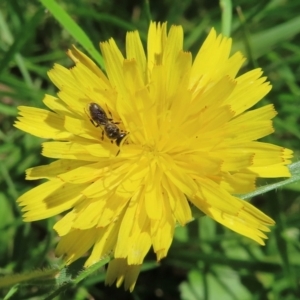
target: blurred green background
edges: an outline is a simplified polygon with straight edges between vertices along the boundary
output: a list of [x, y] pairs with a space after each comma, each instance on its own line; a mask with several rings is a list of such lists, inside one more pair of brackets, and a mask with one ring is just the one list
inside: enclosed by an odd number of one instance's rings
[[[154, 255], [150, 253], [133, 293], [125, 292], [123, 288], [105, 287], [103, 269], [75, 285], [71, 284], [69, 289], [54, 299], [180, 299], [191, 300], [196, 299], [221, 300], [242, 299], [300, 299], [299, 287], [300, 277], [300, 211], [299, 182], [251, 199], [252, 203], [276, 220], [265, 246], [261, 246], [222, 227], [205, 217], [198, 219], [184, 228], [177, 229], [175, 238], [167, 258], [156, 264]], [[142, 0], [60, 0], [59, 5], [83, 30], [98, 50], [98, 42], [113, 37], [123, 51], [126, 31], [138, 29], [145, 43], [150, 12], [153, 20], [183, 25], [185, 33], [185, 49], [196, 53], [212, 25], [219, 32], [230, 34], [234, 40], [234, 50], [242, 50], [249, 60], [241, 72], [261, 66], [273, 85], [272, 91], [258, 106], [273, 102], [279, 114], [274, 121], [275, 133], [264, 140], [293, 149], [295, 153], [295, 161], [299, 160], [300, 116], [300, 0], [276, 0], [272, 1], [258, 0], [223, 1], [195, 0], [149, 0], [150, 8]], [[65, 52], [73, 43], [82, 49], [78, 42], [79, 37], [72, 35], [66, 26], [57, 21], [40, 1], [1, 0], [0, 5], [0, 276], [52, 268], [61, 261], [54, 257], [53, 251], [57, 243], [57, 237], [52, 228], [55, 218], [32, 223], [23, 223], [19, 209], [15, 202], [18, 196], [40, 183], [24, 180], [24, 172], [26, 168], [48, 163], [48, 159], [41, 157], [41, 140], [17, 130], [13, 126], [19, 105], [43, 107], [42, 99], [45, 93], [56, 95], [56, 89], [47, 76], [47, 72], [55, 62], [68, 67], [72, 65]], [[0, 299], [47, 299], [46, 295], [56, 287], [42, 282], [30, 283], [0, 290]], [[262, 179], [257, 185], [264, 185], [275, 181]], [[227, 11], [232, 11], [232, 21]], [[54, 2], [43, 0], [44, 4]]]

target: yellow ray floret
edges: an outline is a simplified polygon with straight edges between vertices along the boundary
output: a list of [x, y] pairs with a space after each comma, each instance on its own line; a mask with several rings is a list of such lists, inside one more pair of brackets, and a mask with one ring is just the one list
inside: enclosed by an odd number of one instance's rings
[[17, 200], [22, 209], [24, 221], [34, 221], [65, 213], [53, 226], [60, 238], [56, 251], [69, 264], [88, 253], [85, 268], [108, 256], [112, 257], [107, 270], [106, 283], [120, 285], [124, 282], [125, 289], [133, 290], [143, 262], [150, 249], [154, 251], [158, 261], [166, 257], [171, 246], [176, 225], [184, 226], [193, 219], [191, 204], [216, 221], [230, 229], [263, 245], [273, 220], [249, 203], [232, 195], [255, 191], [256, 179], [260, 177], [291, 177], [287, 166], [291, 161], [293, 154], [291, 150], [257, 140], [274, 132], [272, 120], [277, 114], [272, 104], [252, 109], [270, 90], [271, 86], [260, 68], [236, 76], [245, 60], [240, 52], [231, 55], [231, 39], [220, 35], [212, 28], [195, 58], [183, 48], [184, 33], [181, 26], [172, 26], [167, 31], [167, 24], [150, 22], [146, 50], [137, 31], [126, 33], [126, 53], [122, 53], [113, 39], [100, 43], [106, 69], [105, 73], [89, 58], [75, 47], [67, 52], [75, 65], [69, 69], [56, 64], [47, 74], [59, 90], [56, 97], [46, 95], [43, 102], [50, 110], [20, 106], [16, 127], [33, 135], [50, 140], [42, 142], [42, 155], [56, 160], [49, 164], [28, 169], [25, 176], [29, 180], [43, 179], [47, 181], [27, 192]]

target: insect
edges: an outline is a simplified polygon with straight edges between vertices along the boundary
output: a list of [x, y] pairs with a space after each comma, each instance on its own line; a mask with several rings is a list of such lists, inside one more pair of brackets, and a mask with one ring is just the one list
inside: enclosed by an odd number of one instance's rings
[[94, 103], [90, 103], [89, 106], [89, 111], [91, 119], [91, 121], [95, 127], [102, 126], [103, 126], [102, 137], [102, 141], [104, 138], [104, 132], [108, 138], [116, 141], [117, 146], [120, 146], [120, 144], [127, 134], [126, 133], [121, 131], [118, 126], [117, 127], [118, 122], [113, 122], [113, 118], [108, 118], [106, 113], [105, 112], [98, 104]]

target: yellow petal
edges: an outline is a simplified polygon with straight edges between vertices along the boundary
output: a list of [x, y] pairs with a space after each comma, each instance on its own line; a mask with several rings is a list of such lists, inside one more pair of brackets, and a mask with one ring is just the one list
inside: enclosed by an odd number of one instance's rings
[[117, 242], [118, 234], [120, 227], [120, 223], [122, 219], [123, 215], [119, 217], [117, 221], [113, 222], [110, 223], [108, 227], [102, 228], [97, 228], [97, 238], [91, 254], [85, 263], [85, 267], [88, 267], [109, 255], [111, 255], [113, 250], [115, 249], [115, 246]]
[[86, 185], [76, 185], [68, 184], [56, 179], [44, 183], [29, 191], [18, 198], [18, 202], [20, 206], [24, 206], [22, 209], [23, 213], [24, 221], [33, 221], [42, 219], [50, 217], [56, 215], [73, 207], [81, 198], [80, 192]]
[[127, 89], [125, 83], [124, 85], [124, 81], [122, 69], [124, 58], [122, 54], [118, 48], [114, 40], [112, 39], [111, 39], [107, 42], [100, 43], [101, 52], [102, 52], [104, 58], [106, 69], [107, 74], [111, 83], [113, 87], [117, 89], [117, 91], [123, 95], [127, 95]]
[[18, 117], [18, 121], [15, 122], [14, 126], [33, 135], [43, 138], [50, 138], [59, 140], [63, 140], [68, 138], [72, 135], [64, 129], [64, 118], [52, 112], [37, 108], [21, 106], [18, 107], [20, 116]]
[[290, 171], [289, 170], [287, 166], [280, 164], [274, 164], [276, 165], [271, 165], [259, 167], [252, 167], [246, 168], [256, 174], [258, 176], [264, 178], [268, 178], [287, 177], [291, 177]]
[[[161, 260], [162, 258], [166, 257], [168, 251], [171, 245], [173, 239], [175, 226], [175, 221], [170, 209], [168, 200], [166, 197], [164, 200], [164, 210], [163, 212], [165, 217], [160, 220], [151, 220], [151, 231], [152, 240], [154, 252], [155, 252], [157, 256], [157, 260]], [[156, 222], [157, 224], [156, 225], [152, 224]], [[154, 228], [156, 230], [152, 230]]]
[[[92, 161], [96, 161], [99, 159], [96, 157], [91, 155], [86, 146], [91, 143], [79, 143], [80, 139], [77, 139], [78, 143], [74, 142], [46, 142], [42, 144], [43, 148], [42, 154], [47, 157], [54, 158], [62, 159], [81, 160], [88, 161], [86, 162]], [[109, 150], [99, 146], [99, 156], [102, 152], [104, 157], [108, 157], [111, 154]]]
[[154, 65], [160, 65], [162, 62], [162, 57], [167, 39], [167, 23], [165, 22], [161, 24], [160, 23], [150, 22], [150, 24], [148, 34], [147, 48], [148, 68], [149, 72], [151, 72]]
[[87, 68], [94, 72], [99, 78], [100, 79], [102, 84], [106, 84], [106, 88], [110, 86], [110, 84], [106, 77], [99, 67], [87, 56], [82, 52], [80, 51], [73, 45], [73, 49], [67, 52], [70, 58], [76, 63], [80, 62], [80, 63], [84, 64]]
[[92, 229], [88, 230], [81, 231], [79, 230], [75, 230], [62, 237], [59, 242], [55, 251], [55, 254], [58, 256], [64, 255], [64, 258], [68, 265], [77, 259], [82, 256], [91, 248], [94, 243], [97, 236], [97, 229]]
[[58, 221], [53, 227], [53, 229], [57, 232], [60, 237], [67, 235], [72, 229], [73, 221], [76, 216], [76, 212], [73, 210], [69, 212]]
[[120, 229], [118, 235], [118, 242], [116, 246], [115, 253], [115, 257], [120, 258], [126, 258], [128, 255], [129, 248], [129, 244], [128, 242], [133, 226], [134, 221], [135, 223], [135, 218], [138, 206], [138, 200], [141, 195], [142, 197], [142, 195], [141, 191], [135, 195], [131, 199], [123, 217], [121, 222]]
[[32, 168], [26, 170], [26, 179], [29, 180], [33, 180], [45, 178], [50, 179], [56, 179], [59, 174], [67, 172], [71, 170], [87, 164], [86, 161], [61, 160], [58, 160], [54, 162], [47, 165], [40, 166]]
[[262, 73], [261, 69], [255, 69], [240, 76], [236, 79], [237, 84], [235, 89], [231, 95], [226, 99], [224, 104], [229, 104], [236, 113], [238, 115], [254, 105], [260, 100], [271, 90], [271, 86], [269, 82], [266, 82], [266, 77], [261, 77]]
[[220, 187], [224, 188], [227, 191], [232, 194], [240, 194], [247, 193], [254, 190], [256, 186], [255, 185], [257, 175], [252, 173], [241, 172], [233, 173], [233, 174], [224, 172], [220, 183]]
[[115, 259], [111, 261], [110, 262], [108, 266], [105, 284], [112, 285], [116, 280], [116, 287], [120, 287], [124, 280], [125, 278], [125, 282], [124, 284], [125, 290], [129, 290], [128, 289], [132, 292], [136, 283], [136, 281], [140, 271], [141, 265], [128, 265], [126, 259]]
[[131, 32], [127, 32], [126, 39], [126, 55], [128, 60], [135, 60], [138, 66], [141, 76], [142, 74], [143, 82], [146, 83], [147, 81], [147, 63], [145, 53], [143, 47], [138, 31], [135, 31]]

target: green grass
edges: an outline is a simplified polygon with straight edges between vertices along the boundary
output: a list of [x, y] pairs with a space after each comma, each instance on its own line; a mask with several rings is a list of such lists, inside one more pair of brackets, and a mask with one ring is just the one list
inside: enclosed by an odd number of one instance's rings
[[[251, 202], [276, 220], [276, 226], [271, 229], [265, 248], [226, 229], [205, 217], [197, 219], [186, 227], [177, 229], [174, 241], [167, 258], [156, 264], [153, 255], [149, 255], [132, 294], [116, 288], [103, 286], [104, 274], [101, 269], [88, 276], [84, 273], [74, 281], [70, 279], [82, 267], [82, 259], [57, 277], [56, 271], [62, 260], [54, 257], [53, 251], [58, 240], [52, 229], [55, 218], [32, 223], [23, 223], [16, 198], [39, 183], [24, 180], [25, 169], [47, 163], [47, 159], [41, 156], [41, 140], [15, 129], [13, 125], [19, 105], [43, 107], [42, 100], [44, 93], [55, 94], [56, 89], [47, 76], [47, 72], [55, 62], [67, 66], [71, 64], [64, 52], [74, 43], [102, 66], [102, 59], [98, 52], [98, 43], [114, 36], [120, 48], [124, 49], [125, 32], [129, 30], [138, 29], [145, 43], [150, 13], [153, 20], [181, 24], [185, 31], [185, 49], [196, 53], [210, 28], [214, 26], [219, 31], [234, 38], [233, 50], [241, 50], [249, 59], [243, 71], [260, 66], [273, 84], [273, 89], [260, 105], [273, 102], [279, 114], [274, 120], [275, 132], [267, 141], [293, 149], [295, 153], [295, 161], [299, 161], [300, 115], [300, 25], [298, 0], [282, 1], [222, 1], [222, 10], [217, 1], [182, 0], [151, 0], [149, 9], [144, 1], [116, 0], [91, 1], [85, 0], [59, 1], [59, 8], [55, 7], [55, 2], [47, 0], [33, 1], [3, 0], [0, 4], [0, 266], [0, 275], [13, 282], [13, 278], [19, 283], [0, 290], [0, 299], [182, 299], [186, 300], [201, 299], [213, 300], [282, 299], [300, 299], [299, 285], [300, 279], [300, 185], [298, 181], [252, 198]], [[29, 281], [33, 270], [37, 272], [34, 281]], [[275, 182], [271, 180], [262, 180], [259, 185]], [[57, 291], [57, 284], [68, 283]], [[300, 172], [297, 164], [295, 174]], [[20, 277], [10, 277], [17, 273]]]

